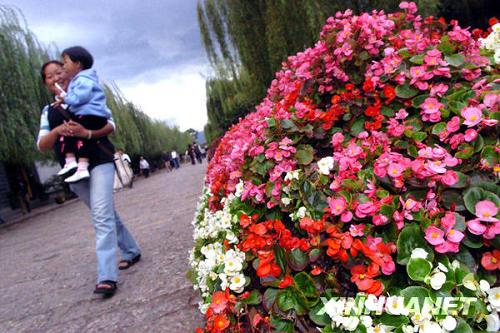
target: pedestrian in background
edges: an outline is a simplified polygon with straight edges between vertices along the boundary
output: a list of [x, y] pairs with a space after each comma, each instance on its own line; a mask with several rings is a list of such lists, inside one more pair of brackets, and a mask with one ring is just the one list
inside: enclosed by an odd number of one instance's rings
[[177, 169], [180, 167], [179, 163], [179, 159], [176, 151], [174, 149], [171, 153], [171, 157], [173, 162], [173, 166], [176, 170]]
[[146, 159], [145, 160], [144, 156], [140, 156], [140, 160], [139, 165], [141, 172], [144, 176], [146, 178], [150, 177], [149, 176], [150, 170], [150, 166]]

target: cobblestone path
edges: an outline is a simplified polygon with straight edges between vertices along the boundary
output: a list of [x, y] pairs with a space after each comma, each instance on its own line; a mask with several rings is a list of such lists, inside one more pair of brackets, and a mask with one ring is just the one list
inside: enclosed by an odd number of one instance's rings
[[142, 178], [134, 184], [134, 188], [123, 190], [115, 194], [116, 207], [124, 222], [137, 240], [142, 249], [143, 259], [127, 271], [120, 271], [119, 290], [113, 298], [105, 300], [92, 293], [95, 284], [96, 268], [94, 234], [87, 207], [79, 201], [19, 223], [0, 229], [0, 332], [183, 332], [192, 332], [203, 320], [197, 309], [198, 296], [186, 278], [188, 250], [192, 247], [192, 231], [191, 224], [197, 201], [200, 194], [206, 163], [197, 166], [186, 165], [171, 173], [160, 170], [146, 179]]

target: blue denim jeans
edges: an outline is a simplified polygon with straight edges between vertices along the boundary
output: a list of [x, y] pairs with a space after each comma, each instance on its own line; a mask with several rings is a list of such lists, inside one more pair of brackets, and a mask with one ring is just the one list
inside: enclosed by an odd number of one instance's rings
[[90, 208], [92, 221], [95, 230], [97, 263], [97, 270], [98, 274], [97, 283], [107, 280], [116, 281], [118, 277], [117, 254], [117, 247], [119, 247], [122, 259], [126, 260], [130, 260], [141, 252], [136, 242], [122, 222], [114, 207], [113, 191], [114, 173], [115, 171], [113, 163], [106, 163], [97, 166], [90, 170], [90, 180], [80, 182], [71, 185], [72, 191], [77, 194], [82, 201]]

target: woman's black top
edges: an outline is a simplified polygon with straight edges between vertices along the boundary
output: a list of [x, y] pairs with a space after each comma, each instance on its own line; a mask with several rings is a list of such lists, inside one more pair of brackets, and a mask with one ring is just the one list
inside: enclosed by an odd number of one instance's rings
[[[96, 139], [98, 147], [94, 155], [90, 157], [89, 162], [89, 170], [96, 166], [102, 164], [113, 162], [114, 158], [114, 154], [115, 150], [113, 145], [107, 136]], [[56, 108], [49, 106], [47, 115], [50, 128], [50, 130], [60, 125], [64, 122], [65, 118], [61, 112]], [[54, 145], [54, 151], [59, 162], [63, 166], [65, 162], [65, 158], [61, 151], [61, 142], [58, 138]]]

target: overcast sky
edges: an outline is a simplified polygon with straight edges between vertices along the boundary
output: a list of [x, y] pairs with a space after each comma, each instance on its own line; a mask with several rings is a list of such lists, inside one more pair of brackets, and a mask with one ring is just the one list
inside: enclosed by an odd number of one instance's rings
[[196, 20], [196, 0], [95, 0], [73, 1], [35, 0], [0, 0], [0, 3], [15, 5], [23, 12], [29, 27], [43, 44], [55, 43], [60, 50], [70, 46], [79, 45], [86, 47], [95, 57], [95, 67], [101, 80], [105, 82], [115, 81], [127, 99], [137, 105], [152, 118], [164, 120], [178, 125], [183, 131], [191, 127], [201, 131], [207, 120], [205, 104], [205, 81], [202, 75], [209, 71]]

